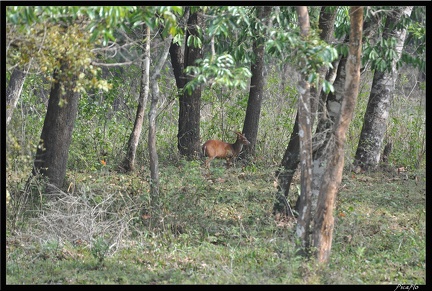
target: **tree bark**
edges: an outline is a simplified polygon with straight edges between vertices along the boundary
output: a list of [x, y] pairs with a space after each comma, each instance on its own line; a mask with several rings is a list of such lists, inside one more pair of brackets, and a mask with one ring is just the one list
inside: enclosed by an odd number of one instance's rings
[[[321, 89], [322, 84], [320, 81], [319, 90], [314, 87], [311, 91], [311, 105], [313, 112], [317, 112], [318, 120], [317, 128], [312, 140], [314, 150], [313, 153], [312, 174], [311, 189], [311, 203], [310, 214], [312, 218], [315, 212], [320, 185], [327, 157], [325, 149], [328, 147], [324, 146], [318, 146], [324, 142], [329, 141], [330, 137], [325, 127], [319, 125], [323, 123], [330, 127], [330, 123], [327, 123], [327, 116], [328, 112], [326, 107], [328, 95]], [[330, 10], [329, 7], [323, 6], [320, 12], [319, 26], [321, 30], [320, 38], [328, 43], [334, 42], [334, 31], [337, 8]], [[328, 70], [326, 67], [321, 67], [318, 72], [320, 79], [324, 79]], [[298, 200], [296, 204], [296, 209], [298, 212], [300, 205], [300, 200]], [[314, 124], [315, 120], [312, 115], [312, 124]], [[343, 87], [339, 90], [343, 92]]]
[[150, 195], [151, 199], [150, 202], [152, 222], [152, 226], [155, 227], [160, 220], [159, 189], [159, 176], [158, 157], [156, 143], [156, 128], [157, 106], [159, 95], [159, 90], [158, 81], [160, 77], [160, 72], [167, 59], [168, 54], [172, 37], [171, 34], [165, 42], [165, 46], [160, 57], [155, 69], [155, 71], [152, 75], [151, 79], [152, 89], [152, 95], [150, 108], [148, 116], [149, 120], [148, 149], [149, 147], [150, 167], [151, 180], [150, 185]]
[[[253, 42], [252, 47], [255, 61], [251, 65], [251, 71], [252, 75], [251, 79], [249, 96], [243, 128], [243, 132], [251, 144], [244, 149], [244, 156], [246, 159], [252, 157], [255, 153], [255, 148], [257, 137], [263, 94], [265, 85], [264, 66], [264, 53], [265, 49], [264, 44], [264, 37], [261, 36], [261, 33], [258, 28], [255, 32], [256, 39]], [[256, 7], [255, 6], [257, 19], [266, 25], [272, 8], [271, 6], [260, 6]]]
[[315, 254], [319, 262], [323, 263], [328, 261], [331, 249], [334, 224], [333, 211], [337, 193], [342, 177], [344, 161], [344, 146], [346, 138], [346, 134], [353, 115], [359, 88], [360, 77], [363, 15], [363, 7], [354, 6], [350, 8], [350, 24], [351, 22], [349, 53], [346, 66], [347, 74], [345, 85], [345, 92], [341, 107], [340, 114], [337, 118], [333, 129], [334, 139], [334, 146], [331, 152], [331, 157], [325, 171], [318, 199], [317, 209], [314, 218], [313, 243], [316, 250]]
[[[201, 88], [196, 88], [190, 95], [186, 92], [180, 95], [179, 102], [178, 140], [178, 148], [181, 155], [190, 159], [199, 156], [201, 144], [200, 143], [200, 117], [201, 95]], [[187, 46], [187, 40], [190, 35], [193, 35], [199, 37], [198, 29], [203, 23], [203, 16], [200, 12], [196, 12], [191, 14], [188, 20], [188, 29], [186, 35], [184, 61], [185, 66], [194, 65], [196, 60], [202, 57], [202, 49]], [[192, 76], [186, 76], [186, 81], [192, 80]]]
[[133, 129], [129, 139], [128, 144], [127, 154], [122, 164], [123, 169], [128, 172], [134, 170], [136, 151], [139, 141], [141, 134], [145, 111], [146, 105], [148, 99], [149, 91], [149, 82], [150, 60], [150, 28], [148, 25], [146, 28], [146, 43], [144, 55], [144, 59], [142, 65], [142, 71], [140, 93], [136, 116]]
[[[344, 87], [346, 76], [345, 65], [346, 67], [347, 57], [342, 57], [339, 63], [337, 74], [334, 84], [334, 93], [329, 93], [326, 99], [326, 105], [325, 114], [322, 115], [318, 122], [317, 128], [313, 140], [314, 149], [313, 156], [313, 168], [312, 191], [312, 216], [314, 215], [323, 175], [330, 158], [330, 152], [334, 145], [332, 130], [337, 117], [340, 113], [340, 109], [344, 94]], [[295, 208], [298, 209], [298, 203]]]
[[[176, 85], [179, 93], [179, 99], [181, 95], [181, 90], [184, 88], [186, 81], [185, 77], [183, 73], [184, 67], [184, 52], [182, 51], [182, 47], [172, 41], [170, 47], [169, 52], [173, 70], [174, 76], [176, 81]], [[186, 6], [183, 16], [180, 20], [179, 22], [184, 23], [189, 17], [189, 10]], [[185, 30], [187, 30], [187, 27], [185, 27]]]
[[[276, 176], [278, 179], [278, 191], [273, 209], [273, 214], [280, 213], [290, 217], [294, 216], [287, 200], [292, 180], [298, 166], [300, 153], [300, 144], [298, 134], [299, 127], [298, 124], [298, 114], [297, 114], [290, 139], [290, 140], [281, 163], [281, 170], [276, 171]], [[321, 38], [327, 42], [331, 42], [333, 38], [334, 24], [337, 8], [333, 11], [329, 11], [326, 7], [322, 7], [321, 10], [319, 26], [321, 30]], [[318, 109], [318, 96], [321, 90], [311, 89], [311, 122], [314, 123], [314, 118]], [[326, 70], [323, 68], [319, 73], [322, 79], [325, 76]], [[298, 199], [295, 207], [298, 212], [299, 209], [299, 201]], [[319, 102], [326, 103], [324, 99]]]
[[9, 83], [6, 89], [6, 126], [8, 126], [12, 117], [13, 113], [22, 91], [26, 76], [26, 73], [19, 68], [15, 67], [10, 77]]
[[[54, 81], [51, 90], [46, 114], [38, 148], [36, 153], [33, 170], [33, 175], [39, 173], [48, 178], [49, 183], [55, 186], [55, 187], [47, 187], [48, 192], [58, 187], [62, 187], [65, 176], [69, 149], [78, 108], [79, 93], [73, 91], [73, 87], [76, 81], [76, 77], [73, 77], [72, 82], [66, 82], [59, 77], [60, 73], [56, 70], [53, 75]], [[68, 69], [68, 64], [62, 61], [60, 71], [65, 73]], [[62, 89], [63, 84], [65, 88], [63, 93]]]
[[[309, 239], [310, 227], [311, 189], [312, 161], [312, 141], [311, 104], [310, 85], [307, 81], [308, 76], [304, 74], [299, 82], [298, 87], [300, 97], [298, 103], [298, 115], [300, 150], [301, 180], [301, 193], [299, 199], [299, 213], [296, 228], [296, 235], [300, 238], [302, 249], [307, 254], [310, 246]], [[308, 36], [310, 27], [308, 11], [306, 6], [296, 6], [301, 34], [304, 39]], [[303, 58], [302, 65], [306, 65], [306, 62]]]
[[[322, 40], [330, 44], [334, 41], [334, 33], [335, 23], [338, 7], [333, 7], [333, 9], [329, 9], [332, 7], [324, 6], [321, 8], [319, 22], [319, 29], [321, 30], [320, 37]], [[318, 88], [314, 87], [311, 89], [312, 103], [312, 112], [315, 113], [316, 112], [318, 122], [326, 113], [325, 106], [327, 98], [327, 94], [321, 89], [321, 81]], [[322, 66], [319, 71], [320, 79], [327, 79], [329, 82], [332, 76], [331, 73], [337, 68], [338, 60], [334, 60], [332, 64], [334, 68], [329, 70]], [[312, 120], [315, 121], [313, 114]]]
[[399, 23], [403, 15], [410, 16], [413, 6], [407, 6], [398, 8], [387, 16], [385, 27], [382, 38], [387, 39], [391, 37], [396, 37], [396, 58], [392, 61], [390, 72], [383, 72], [375, 70], [370, 96], [364, 118], [364, 121], [355, 158], [354, 165], [359, 167], [363, 170], [372, 170], [376, 168], [380, 160], [382, 146], [387, 128], [387, 124], [394, 91], [397, 74], [396, 64], [401, 56], [406, 36], [406, 29], [401, 29], [395, 28], [395, 24]]

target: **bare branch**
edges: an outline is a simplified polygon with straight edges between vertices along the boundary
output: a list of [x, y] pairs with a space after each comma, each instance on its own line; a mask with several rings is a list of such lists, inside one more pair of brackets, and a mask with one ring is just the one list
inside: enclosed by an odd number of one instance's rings
[[109, 67], [124, 66], [130, 65], [134, 63], [135, 62], [131, 61], [120, 63], [100, 63], [92, 61], [91, 64], [97, 66]]

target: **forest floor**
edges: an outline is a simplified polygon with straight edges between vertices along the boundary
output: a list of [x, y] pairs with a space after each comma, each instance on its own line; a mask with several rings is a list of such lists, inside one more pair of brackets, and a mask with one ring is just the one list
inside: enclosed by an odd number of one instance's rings
[[[363, 284], [420, 285], [426, 283], [426, 178], [424, 169], [413, 172], [380, 172], [357, 174], [345, 171], [338, 195], [335, 210], [335, 224], [330, 262], [324, 266], [297, 254], [294, 221], [276, 220], [272, 213], [275, 196], [274, 176], [275, 168], [268, 167], [264, 170], [254, 167], [225, 169], [220, 161], [214, 161], [209, 175], [203, 168], [201, 163], [180, 161], [175, 165], [160, 165], [160, 193], [161, 217], [157, 221], [160, 231], [149, 231], [152, 218], [148, 213], [149, 189], [149, 173], [143, 170], [133, 174], [121, 174], [108, 169], [92, 172], [67, 172], [67, 188], [58, 192], [56, 200], [38, 196], [25, 204], [25, 197], [17, 195], [7, 203], [6, 240], [6, 284]], [[299, 190], [298, 181], [294, 181], [291, 191], [293, 201]], [[33, 193], [40, 193], [40, 186], [34, 184]]]

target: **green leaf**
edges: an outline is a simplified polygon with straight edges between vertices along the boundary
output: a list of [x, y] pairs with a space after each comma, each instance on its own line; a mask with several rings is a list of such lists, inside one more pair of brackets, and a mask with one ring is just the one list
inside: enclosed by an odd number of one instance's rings
[[331, 92], [333, 93], [334, 92], [334, 88], [332, 84], [328, 81], [327, 80], [323, 80], [323, 86], [322, 84], [323, 90], [326, 94], [327, 94]]

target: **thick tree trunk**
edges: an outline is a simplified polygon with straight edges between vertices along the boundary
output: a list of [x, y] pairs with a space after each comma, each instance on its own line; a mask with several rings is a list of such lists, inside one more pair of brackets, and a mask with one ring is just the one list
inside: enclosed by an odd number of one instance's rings
[[351, 25], [350, 32], [350, 39], [349, 54], [346, 67], [347, 75], [345, 86], [345, 92], [341, 107], [340, 114], [337, 118], [333, 129], [334, 137], [334, 146], [331, 152], [331, 156], [325, 172], [320, 190], [316, 212], [314, 218], [313, 245], [316, 250], [316, 256], [318, 261], [323, 263], [328, 261], [330, 254], [332, 242], [332, 237], [334, 225], [333, 210], [339, 185], [341, 181], [344, 162], [344, 146], [346, 138], [346, 134], [353, 115], [359, 88], [360, 78], [361, 53], [362, 39], [363, 13], [363, 7], [355, 6], [350, 8], [350, 21]]
[[19, 68], [15, 67], [10, 77], [9, 83], [6, 89], [6, 126], [8, 126], [13, 114], [13, 112], [19, 99], [26, 77], [26, 73]]
[[[71, 86], [66, 85], [66, 83], [75, 84], [76, 77], [73, 77], [72, 81], [65, 82], [59, 78], [59, 72], [55, 71], [53, 76], [54, 82], [51, 89], [46, 116], [44, 122], [39, 145], [36, 154], [33, 171], [33, 175], [39, 173], [48, 178], [49, 182], [57, 187], [62, 187], [65, 176], [69, 149], [78, 108], [79, 93], [73, 91]], [[68, 70], [68, 64], [62, 63], [60, 71], [65, 72]], [[65, 85], [65, 92], [62, 92], [62, 85]], [[55, 190], [48, 186], [47, 191]]]
[[387, 128], [387, 124], [394, 91], [397, 74], [396, 63], [399, 59], [401, 55], [406, 35], [406, 29], [400, 29], [395, 28], [395, 24], [399, 23], [403, 14], [410, 16], [413, 6], [395, 8], [399, 10], [390, 13], [387, 17], [386, 23], [383, 35], [383, 39], [387, 39], [394, 36], [397, 39], [395, 48], [397, 56], [391, 63], [391, 72], [382, 72], [375, 70], [371, 91], [367, 108], [365, 113], [363, 126], [360, 137], [358, 147], [356, 153], [354, 165], [359, 167], [363, 170], [375, 169], [380, 160], [382, 145]]
[[[196, 88], [190, 95], [187, 92], [183, 92], [179, 99], [179, 115], [178, 128], [178, 147], [180, 154], [189, 158], [199, 157], [201, 144], [200, 143], [200, 117], [201, 95], [201, 88]], [[191, 34], [199, 38], [198, 27], [202, 27], [203, 21], [203, 16], [199, 11], [190, 15], [188, 22], [188, 29], [186, 35], [186, 39], [185, 43], [187, 43], [187, 39]], [[186, 44], [185, 51], [185, 58], [184, 62], [186, 67], [190, 65], [194, 65], [196, 60], [202, 57], [202, 49], [200, 48], [188, 47]], [[190, 76], [187, 76], [186, 81], [192, 80]]]
[[142, 71], [140, 93], [136, 116], [133, 129], [128, 142], [128, 147], [126, 156], [122, 164], [123, 169], [127, 171], [133, 171], [135, 162], [136, 151], [139, 141], [141, 134], [145, 111], [146, 105], [148, 99], [149, 91], [149, 81], [150, 59], [150, 28], [148, 25], [146, 28], [146, 43], [144, 55], [144, 59], [142, 65]]
[[185, 85], [185, 78], [183, 74], [184, 64], [184, 56], [182, 50], [182, 48], [176, 43], [172, 41], [169, 52], [170, 52], [170, 56], [173, 69], [174, 76], [176, 81], [177, 89], [180, 91]]
[[[264, 66], [264, 38], [260, 36], [261, 34], [259, 29], [255, 32], [257, 37], [253, 42], [254, 61], [251, 65], [251, 71], [252, 75], [251, 80], [249, 97], [246, 112], [244, 123], [243, 132], [251, 144], [243, 150], [245, 158], [252, 157], [255, 153], [255, 148], [257, 137], [263, 94], [265, 85]], [[256, 14], [258, 19], [266, 24], [271, 11], [272, 7], [268, 6], [258, 6], [256, 9]]]
[[[180, 93], [186, 83], [186, 78], [183, 73], [184, 65], [184, 52], [182, 51], [182, 47], [180, 46], [172, 40], [171, 43], [169, 50], [174, 76], [179, 94], [179, 99], [181, 95]], [[183, 16], [180, 20], [179, 22], [185, 23], [188, 18], [189, 20], [189, 10], [186, 6]], [[187, 29], [186, 25], [184, 25], [185, 30]]]

